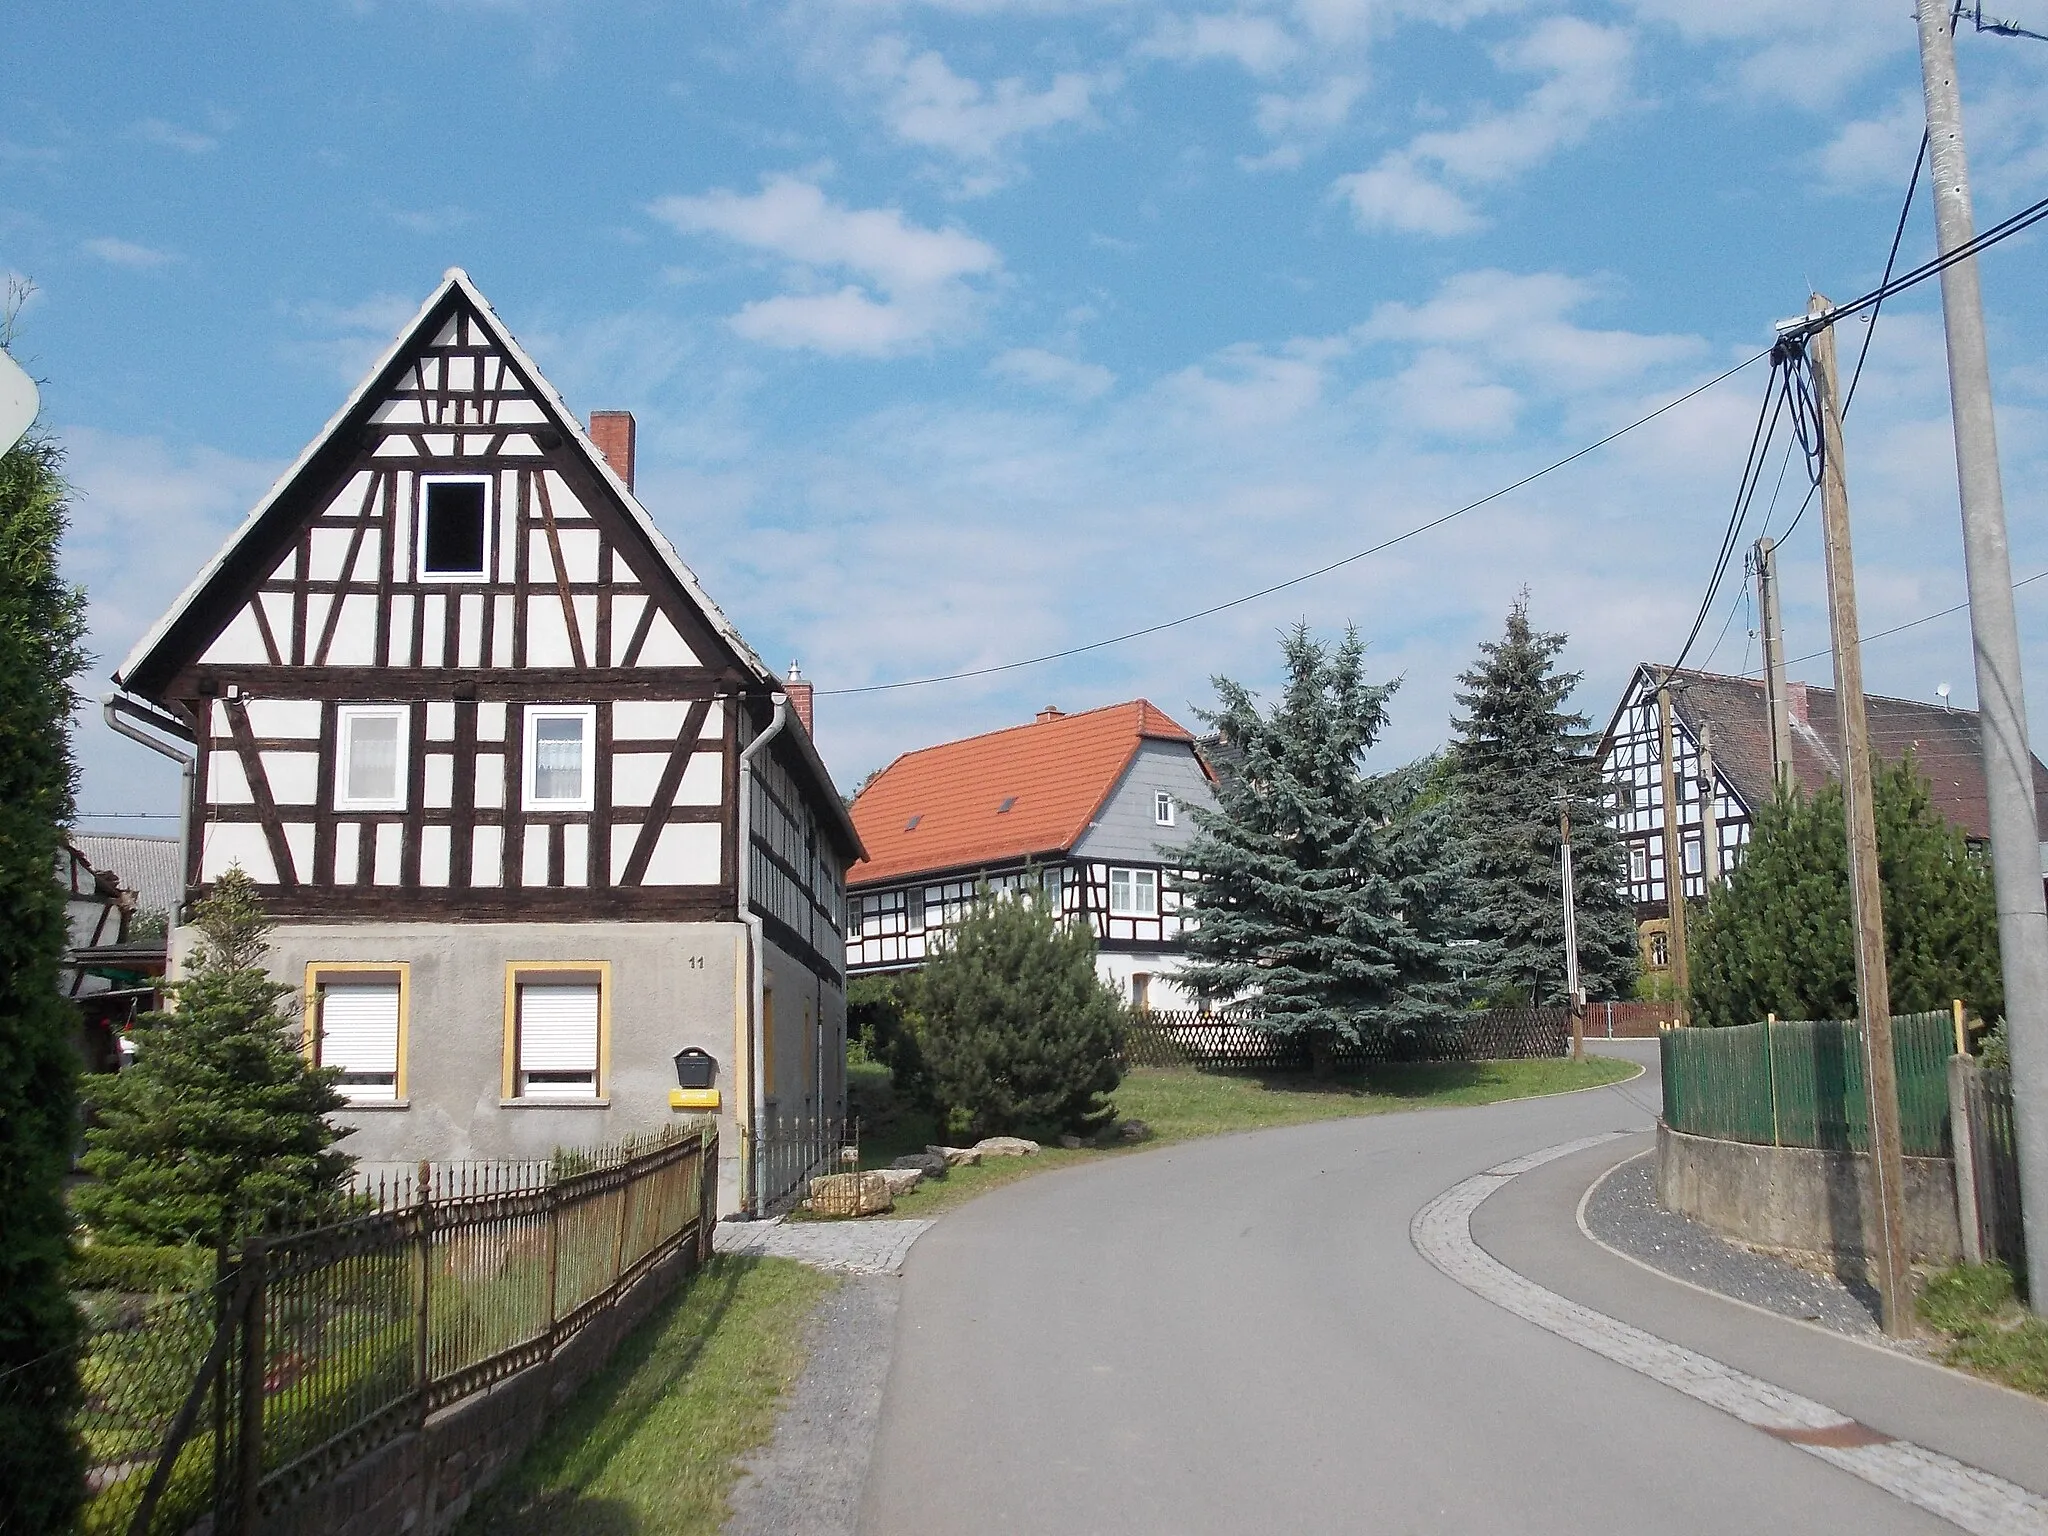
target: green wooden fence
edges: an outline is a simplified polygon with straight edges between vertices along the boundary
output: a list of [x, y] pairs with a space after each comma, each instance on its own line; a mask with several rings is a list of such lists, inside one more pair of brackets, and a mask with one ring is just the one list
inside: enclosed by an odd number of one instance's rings
[[[1694, 1135], [1768, 1145], [1861, 1151], [1870, 1148], [1861, 1022], [1820, 1020], [1757, 1023], [1739, 1027], [1672, 1030], [1660, 1037], [1665, 1121], [1672, 1129]], [[1945, 1065], [1955, 1049], [1952, 1016], [1942, 1011], [1892, 1018], [1903, 1149], [1908, 1156], [1943, 1156], [1951, 1154]]]

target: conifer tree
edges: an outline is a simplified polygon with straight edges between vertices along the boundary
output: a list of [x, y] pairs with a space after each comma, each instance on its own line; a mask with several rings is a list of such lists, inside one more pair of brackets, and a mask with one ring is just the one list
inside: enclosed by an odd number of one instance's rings
[[[1758, 812], [1742, 864], [1713, 892], [1689, 939], [1693, 1022], [1703, 1025], [1732, 1025], [1778, 1018], [1853, 1018], [1858, 1012], [1844, 812], [1840, 785], [1831, 781], [1812, 796], [1784, 794]], [[2001, 1016], [2003, 1000], [1994, 893], [1986, 860], [1932, 808], [1929, 788], [1910, 756], [1876, 773], [1873, 787], [1892, 1013], [1903, 1014], [1945, 1009], [1958, 997], [1989, 1020]]]
[[1398, 946], [1400, 980], [1388, 1010], [1395, 1025], [1419, 1030], [1441, 1023], [1473, 1002], [1480, 979], [1491, 973], [1493, 947], [1476, 933], [1474, 868], [1469, 844], [1462, 829], [1456, 780], [1446, 755], [1433, 754], [1375, 781], [1375, 792], [1384, 820], [1385, 857], [1392, 874], [1401, 922]]
[[134, 1060], [125, 1070], [90, 1083], [99, 1122], [88, 1133], [84, 1169], [94, 1178], [77, 1192], [77, 1206], [99, 1236], [116, 1243], [171, 1244], [231, 1241], [280, 1219], [305, 1220], [330, 1212], [353, 1163], [335, 1144], [348, 1133], [325, 1117], [346, 1105], [335, 1087], [340, 1071], [313, 1066], [303, 1050], [299, 1021], [280, 1007], [294, 989], [272, 979], [262, 965], [269, 925], [252, 881], [235, 866], [193, 908], [190, 921], [201, 937], [170, 991], [172, 1010], [146, 1016]]
[[1480, 934], [1489, 941], [1489, 989], [1495, 1002], [1550, 1006], [1566, 1001], [1559, 808], [1568, 803], [1573, 833], [1577, 932], [1581, 981], [1591, 997], [1626, 997], [1637, 970], [1636, 934], [1625, 886], [1620, 845], [1604, 812], [1600, 777], [1587, 717], [1566, 708], [1583, 675], [1554, 670], [1567, 636], [1532, 629], [1526, 590], [1511, 608], [1502, 639], [1483, 644], [1478, 665], [1461, 675], [1452, 759], [1472, 855]]
[[929, 1093], [946, 1115], [948, 1134], [977, 1137], [1045, 1126], [1084, 1134], [1105, 1125], [1115, 1112], [1107, 1098], [1120, 1082], [1125, 1009], [1098, 976], [1094, 934], [1083, 924], [1063, 924], [1046, 899], [1022, 891], [991, 898], [983, 891], [937, 953], [928, 958], [918, 979], [916, 1003], [923, 1020], [920, 1044]]
[[63, 828], [72, 818], [75, 775], [67, 728], [75, 701], [70, 681], [85, 664], [83, 595], [59, 577], [59, 546], [67, 518], [60, 451], [33, 435], [0, 456], [0, 1374], [12, 1373], [0, 1399], [0, 1494], [24, 1533], [66, 1530], [83, 1492], [82, 1464], [69, 1432], [68, 1412], [76, 1396], [76, 1316], [65, 1286], [69, 1221], [61, 1195], [76, 1135], [75, 1015], [62, 996], [59, 971], [67, 940], [66, 899], [56, 877]]
[[1305, 1049], [1319, 1074], [1330, 1071], [1332, 1052], [1405, 1023], [1398, 996], [1414, 936], [1404, 931], [1399, 912], [1401, 896], [1382, 845], [1386, 807], [1362, 767], [1362, 755], [1380, 736], [1394, 684], [1372, 685], [1364, 677], [1364, 646], [1353, 629], [1334, 651], [1314, 639], [1303, 623], [1281, 639], [1289, 681], [1269, 714], [1244, 687], [1223, 676], [1213, 679], [1221, 707], [1197, 713], [1217, 731], [1229, 769], [1221, 775], [1215, 810], [1194, 808], [1196, 832], [1182, 855], [1190, 932], [1184, 980], [1206, 996], [1257, 999], [1258, 1027]]

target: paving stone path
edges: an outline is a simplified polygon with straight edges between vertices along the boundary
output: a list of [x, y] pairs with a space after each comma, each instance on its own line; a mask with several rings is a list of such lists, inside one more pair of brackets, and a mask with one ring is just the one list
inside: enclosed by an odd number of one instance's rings
[[927, 1219], [855, 1220], [832, 1222], [789, 1222], [779, 1218], [760, 1222], [720, 1222], [714, 1232], [714, 1246], [718, 1253], [748, 1254], [787, 1258], [821, 1270], [848, 1275], [898, 1275], [912, 1243], [934, 1223]]

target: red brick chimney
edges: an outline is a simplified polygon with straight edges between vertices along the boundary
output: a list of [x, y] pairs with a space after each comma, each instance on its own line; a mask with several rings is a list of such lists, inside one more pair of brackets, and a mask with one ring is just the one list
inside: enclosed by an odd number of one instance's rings
[[1045, 723], [1064, 718], [1064, 712], [1055, 706], [1049, 705], [1040, 710], [1035, 717], [1035, 723]]
[[784, 682], [784, 690], [790, 701], [793, 711], [802, 724], [806, 732], [813, 734], [813, 685], [802, 677], [799, 663], [793, 660], [790, 664]]
[[1787, 715], [1793, 723], [1804, 725], [1809, 724], [1808, 685], [1802, 682], [1787, 682]]
[[636, 425], [634, 416], [629, 411], [594, 411], [590, 419], [590, 436], [613, 470], [630, 491], [634, 485]]

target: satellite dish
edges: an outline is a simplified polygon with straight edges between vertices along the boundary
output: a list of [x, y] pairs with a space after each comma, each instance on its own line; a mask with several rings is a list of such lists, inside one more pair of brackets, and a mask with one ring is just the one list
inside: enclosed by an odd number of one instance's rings
[[1938, 684], [1936, 692], [1946, 708], [1951, 692], [1951, 685], [1945, 681]]
[[10, 450], [23, 436], [35, 419], [39, 409], [39, 396], [35, 383], [4, 350], [0, 350], [0, 453]]

